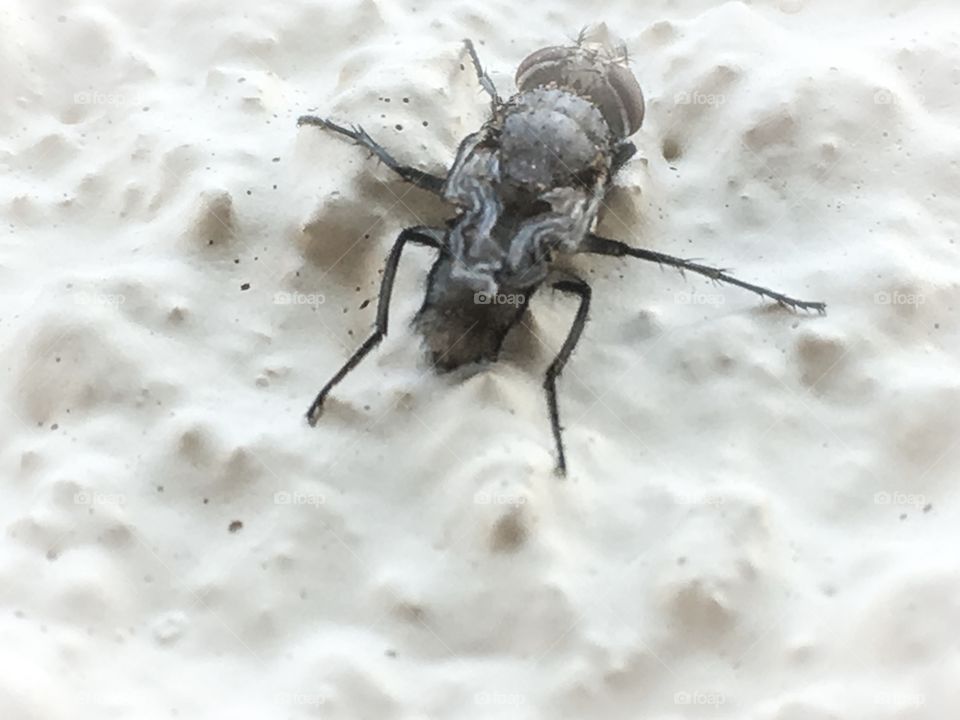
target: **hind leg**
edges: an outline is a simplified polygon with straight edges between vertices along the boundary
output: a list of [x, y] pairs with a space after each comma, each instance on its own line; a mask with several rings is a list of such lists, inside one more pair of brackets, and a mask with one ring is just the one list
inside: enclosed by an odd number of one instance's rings
[[577, 252], [581, 252], [618, 257], [632, 257], [678, 268], [681, 272], [688, 271], [702, 275], [716, 282], [722, 282], [736, 286], [777, 302], [779, 305], [793, 309], [812, 310], [825, 315], [826, 304], [818, 301], [806, 301], [795, 298], [759, 285], [751, 284], [729, 275], [724, 269], [711, 267], [692, 260], [684, 259], [658, 252], [629, 246], [622, 242], [605, 238], [591, 233], [587, 236]]
[[382, 340], [387, 334], [390, 303], [393, 286], [400, 259], [406, 243], [411, 242], [440, 249], [443, 235], [443, 230], [421, 227], [411, 227], [403, 230], [397, 239], [386, 262], [379, 295], [375, 330], [333, 377], [320, 391], [306, 413], [306, 417], [310, 425], [314, 426], [321, 415], [324, 402], [332, 389], [370, 353]]
[[578, 296], [580, 301], [577, 313], [566, 338], [557, 355], [547, 370], [543, 385], [546, 393], [549, 415], [557, 453], [557, 473], [562, 476], [566, 476], [566, 463], [558, 405], [556, 383], [566, 363], [581, 337], [588, 315], [592, 288], [584, 281], [576, 278], [555, 282], [552, 288]]

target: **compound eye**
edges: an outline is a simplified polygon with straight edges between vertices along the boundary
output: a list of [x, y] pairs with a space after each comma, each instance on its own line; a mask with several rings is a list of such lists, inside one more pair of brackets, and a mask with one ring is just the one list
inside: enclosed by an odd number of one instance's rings
[[645, 112], [645, 103], [641, 88], [634, 75], [627, 66], [616, 64], [610, 64], [607, 70], [607, 83], [616, 96], [618, 108], [623, 119], [623, 137], [628, 137], [636, 132], [641, 127]]
[[625, 138], [635, 133], [641, 126], [645, 111], [644, 98], [640, 87], [631, 70], [624, 64], [622, 48], [615, 59], [610, 48], [605, 48], [601, 51], [565, 46], [552, 46], [538, 50], [527, 57], [520, 65], [516, 74], [516, 84], [521, 93], [550, 84], [573, 91], [594, 103], [601, 111], [614, 134]]
[[577, 53], [577, 48], [558, 46], [551, 46], [536, 51], [523, 60], [519, 66], [515, 78], [517, 87], [522, 91], [527, 91], [554, 82], [562, 86], [569, 60]]

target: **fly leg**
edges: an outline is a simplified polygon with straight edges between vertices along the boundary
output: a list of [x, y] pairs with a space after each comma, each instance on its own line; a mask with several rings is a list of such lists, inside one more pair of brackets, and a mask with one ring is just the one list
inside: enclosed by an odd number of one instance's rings
[[440, 249], [443, 236], [442, 230], [419, 226], [404, 229], [398, 237], [387, 259], [380, 288], [375, 330], [333, 377], [320, 391], [306, 413], [306, 417], [311, 427], [315, 425], [321, 414], [324, 401], [333, 388], [352, 370], [359, 364], [362, 359], [378, 345], [387, 334], [389, 309], [393, 285], [402, 252], [407, 242], [411, 242]]
[[501, 99], [492, 80], [483, 68], [480, 61], [473, 42], [469, 39], [465, 39], [464, 44], [469, 54], [479, 80], [480, 84], [490, 97], [492, 110], [495, 114], [502, 103]]
[[381, 161], [405, 180], [423, 189], [441, 196], [445, 179], [400, 163], [382, 146], [372, 139], [362, 127], [358, 126], [351, 128], [344, 127], [324, 118], [308, 115], [303, 115], [298, 120], [298, 126], [307, 125], [317, 126], [341, 134], [367, 149]]
[[552, 288], [579, 296], [580, 304], [566, 339], [555, 358], [547, 370], [543, 385], [545, 390], [551, 425], [557, 452], [557, 473], [562, 476], [566, 476], [566, 462], [557, 399], [556, 382], [581, 336], [587, 320], [591, 295], [591, 290], [588, 284], [579, 278], [554, 282]]
[[617, 145], [614, 150], [611, 162], [610, 176], [611, 178], [636, 154], [637, 149], [633, 142], [625, 141]]
[[740, 280], [727, 274], [723, 269], [707, 266], [694, 261], [676, 257], [654, 251], [631, 247], [625, 243], [601, 237], [590, 233], [582, 243], [578, 251], [595, 254], [621, 257], [628, 256], [678, 268], [681, 272], [690, 271], [703, 275], [717, 282], [722, 282], [737, 286], [775, 301], [780, 305], [794, 309], [813, 310], [825, 315], [826, 303], [800, 300], [772, 290]]

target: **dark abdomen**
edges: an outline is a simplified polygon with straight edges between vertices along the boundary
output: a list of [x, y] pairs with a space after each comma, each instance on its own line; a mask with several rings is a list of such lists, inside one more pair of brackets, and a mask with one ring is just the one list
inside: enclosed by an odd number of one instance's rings
[[432, 363], [441, 370], [451, 370], [466, 364], [487, 361], [495, 361], [506, 334], [525, 311], [533, 288], [501, 289], [494, 294], [478, 291], [466, 283], [451, 275], [451, 261], [444, 255], [436, 261], [430, 273], [424, 303], [414, 321], [415, 326], [422, 336]]

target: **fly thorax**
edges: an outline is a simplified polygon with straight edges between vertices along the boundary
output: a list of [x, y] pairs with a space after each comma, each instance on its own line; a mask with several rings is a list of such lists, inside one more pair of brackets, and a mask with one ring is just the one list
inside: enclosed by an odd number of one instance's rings
[[609, 129], [599, 109], [591, 102], [570, 91], [553, 88], [539, 88], [522, 94], [508, 112], [504, 120], [501, 138], [501, 174], [506, 182], [529, 191], [542, 191], [552, 187], [567, 185], [589, 173], [611, 145]]

